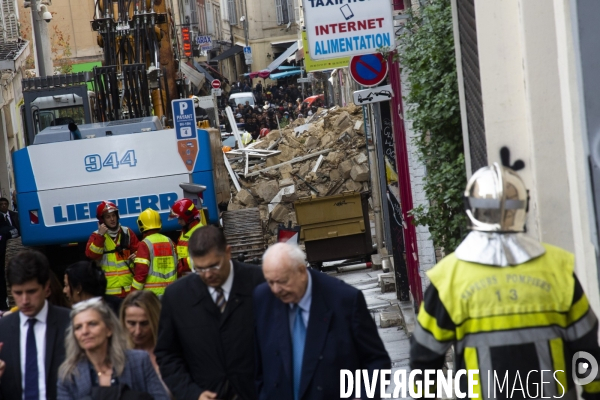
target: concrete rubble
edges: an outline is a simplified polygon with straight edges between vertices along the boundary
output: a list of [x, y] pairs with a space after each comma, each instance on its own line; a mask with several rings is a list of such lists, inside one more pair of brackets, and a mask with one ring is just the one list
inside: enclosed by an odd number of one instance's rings
[[334, 107], [330, 109], [320, 109], [312, 116], [305, 119], [298, 119], [282, 130], [273, 130], [263, 139], [250, 146], [255, 149], [279, 151], [278, 153], [265, 158], [249, 157], [247, 166], [245, 157], [238, 154], [227, 156], [241, 187], [239, 192], [231, 185], [231, 199], [228, 205], [228, 210], [258, 207], [260, 211], [267, 236], [268, 244], [274, 243], [278, 224], [297, 223], [292, 203], [298, 199], [312, 196], [321, 197], [349, 191], [359, 192], [364, 190], [370, 178], [369, 167], [366, 145], [362, 108], [352, 104], [346, 107]]

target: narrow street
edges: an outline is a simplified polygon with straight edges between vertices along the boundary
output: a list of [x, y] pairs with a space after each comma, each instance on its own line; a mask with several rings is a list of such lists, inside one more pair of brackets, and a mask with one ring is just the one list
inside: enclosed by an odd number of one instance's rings
[[[331, 274], [334, 276], [362, 291], [366, 299], [367, 305], [373, 316], [378, 327], [379, 334], [388, 352], [392, 362], [392, 376], [396, 370], [404, 370], [409, 371], [409, 362], [410, 340], [403, 326], [392, 326], [384, 328], [381, 327], [381, 313], [391, 310], [390, 313], [394, 313], [394, 309], [399, 306], [397, 301], [395, 292], [381, 293], [381, 289], [378, 282], [378, 276], [384, 272], [380, 270], [373, 271], [369, 269]], [[394, 388], [393, 381], [386, 393], [392, 393]]]

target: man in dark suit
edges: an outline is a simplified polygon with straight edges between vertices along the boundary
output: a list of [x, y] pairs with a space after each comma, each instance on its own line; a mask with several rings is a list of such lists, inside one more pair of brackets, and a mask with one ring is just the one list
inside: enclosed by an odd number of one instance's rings
[[254, 372], [253, 311], [252, 294], [255, 287], [264, 281], [260, 267], [231, 261], [231, 248], [227, 244], [222, 231], [214, 226], [206, 226], [195, 231], [191, 237], [188, 246], [194, 272], [168, 286], [163, 297], [158, 336], [155, 352], [163, 380], [177, 400], [206, 400], [210, 399], [229, 400], [255, 400]]
[[313, 270], [307, 270], [304, 252], [296, 246], [285, 243], [278, 243], [269, 248], [263, 257], [263, 271], [266, 283], [258, 286], [254, 292], [257, 358], [257, 387], [259, 400], [328, 400], [340, 398], [340, 369], [366, 369], [371, 372], [376, 369], [391, 369], [391, 361], [378, 334], [376, 326], [368, 310], [362, 292], [337, 279]]
[[47, 258], [39, 252], [27, 250], [19, 253], [11, 259], [7, 267], [7, 279], [19, 311], [0, 319], [0, 341], [3, 345], [1, 356], [6, 366], [0, 382], [0, 397], [4, 400], [55, 400], [57, 396], [57, 378], [58, 368], [65, 358], [64, 335], [70, 321], [68, 309], [51, 305], [46, 299], [50, 294], [49, 264]]
[[18, 237], [20, 233], [19, 217], [17, 212], [9, 211], [9, 199], [2, 197], [0, 199], [0, 310], [8, 310], [7, 297], [7, 289], [5, 277], [5, 256], [7, 243], [9, 239]]

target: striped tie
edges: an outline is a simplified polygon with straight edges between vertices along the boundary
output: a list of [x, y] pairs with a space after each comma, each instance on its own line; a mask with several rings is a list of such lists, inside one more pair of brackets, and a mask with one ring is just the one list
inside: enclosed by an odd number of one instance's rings
[[215, 302], [221, 313], [225, 310], [226, 302], [223, 290], [221, 287], [216, 287], [214, 288], [217, 294], [217, 298], [216, 298]]

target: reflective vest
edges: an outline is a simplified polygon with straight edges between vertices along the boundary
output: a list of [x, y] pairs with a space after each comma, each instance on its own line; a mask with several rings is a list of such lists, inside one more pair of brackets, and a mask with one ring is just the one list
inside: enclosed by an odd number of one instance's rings
[[[126, 293], [130, 292], [133, 279], [133, 275], [129, 265], [130, 249], [117, 250], [117, 245], [107, 232], [104, 236], [105, 240], [103, 254], [100, 265], [105, 274], [107, 282], [106, 295], [120, 295], [123, 289]], [[122, 226], [123, 231], [129, 238], [132, 232], [126, 227]], [[121, 242], [123, 237], [121, 232], [117, 237], [117, 241]]]
[[[580, 285], [574, 275], [574, 256], [559, 248], [545, 244], [546, 254], [522, 264], [503, 268], [462, 261], [452, 253], [426, 273], [432, 282], [425, 294], [413, 336], [415, 341], [411, 350], [411, 369], [432, 368], [430, 363], [443, 359], [450, 346], [455, 345], [455, 364], [457, 369], [479, 370], [473, 392], [482, 400], [488, 399], [488, 385], [493, 386], [493, 370], [504, 376], [504, 371], [511, 371], [508, 381], [511, 388], [515, 379], [514, 370], [532, 370], [535, 364], [537, 369], [534, 382], [540, 382], [540, 370], [558, 371], [554, 377], [546, 371], [544, 395], [567, 398], [576, 391], [566, 366], [571, 364], [571, 353], [581, 350], [597, 352], [597, 320]], [[600, 379], [582, 387], [584, 392], [593, 393], [600, 391]], [[515, 352], [526, 354], [521, 358], [514, 358]], [[501, 398], [509, 398], [505, 390]]]
[[[177, 255], [179, 260], [188, 260], [188, 242], [190, 238], [195, 231], [197, 229], [205, 225], [200, 222], [184, 234], [183, 230], [178, 241], [177, 246]], [[188, 263], [189, 269], [192, 270], [191, 263]]]
[[146, 290], [151, 291], [158, 296], [162, 296], [167, 286], [175, 281], [177, 277], [177, 259], [173, 243], [165, 236], [159, 233], [155, 233], [146, 237], [143, 241], [147, 246], [149, 250], [149, 259], [140, 258], [136, 258], [134, 262], [149, 265], [149, 271], [145, 282], [141, 282], [133, 281], [133, 287], [137, 290]]

